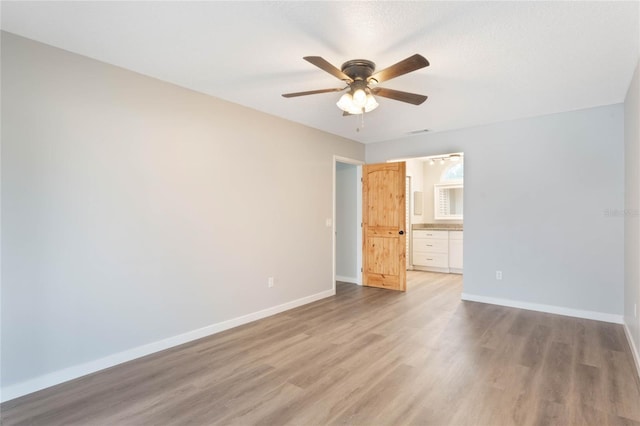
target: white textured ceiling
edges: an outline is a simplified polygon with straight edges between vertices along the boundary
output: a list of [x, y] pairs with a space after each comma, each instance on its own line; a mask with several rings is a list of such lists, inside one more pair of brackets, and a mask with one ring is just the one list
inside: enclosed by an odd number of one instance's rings
[[[398, 138], [418, 129], [441, 131], [512, 119], [622, 102], [640, 53], [640, 5], [636, 2], [211, 2], [1, 2], [2, 26], [4, 30], [345, 137], [367, 143]], [[371, 59], [382, 69], [417, 52], [428, 58], [431, 66], [380, 84], [384, 87], [429, 95], [429, 99], [419, 107], [378, 97], [380, 108], [365, 115], [365, 129], [356, 133], [357, 117], [343, 117], [335, 104], [341, 94], [331, 93], [288, 99], [279, 96], [284, 93], [342, 86], [340, 81], [301, 59], [305, 56], [321, 56], [339, 68], [344, 61], [357, 58]]]

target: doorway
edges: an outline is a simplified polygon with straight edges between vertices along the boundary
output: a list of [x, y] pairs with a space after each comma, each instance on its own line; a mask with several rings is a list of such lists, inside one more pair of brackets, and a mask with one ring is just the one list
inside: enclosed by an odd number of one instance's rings
[[362, 230], [361, 226], [362, 210], [362, 189], [361, 182], [363, 162], [349, 158], [334, 156], [333, 185], [333, 287], [335, 291], [336, 280], [355, 284], [362, 285]]
[[407, 215], [412, 224], [411, 231], [411, 250], [408, 255], [409, 270], [451, 274], [463, 274], [463, 239], [464, 179], [464, 152], [444, 154], [403, 160], [407, 166], [407, 175], [411, 180], [410, 196], [412, 204], [407, 210]]
[[[463, 246], [462, 239], [463, 218], [450, 218], [445, 219], [435, 218], [435, 200], [434, 183], [427, 177], [435, 174], [440, 182], [449, 181], [449, 183], [463, 185], [463, 153], [451, 153], [441, 155], [399, 160], [407, 163], [406, 200], [407, 262], [406, 269], [416, 271], [424, 271], [459, 274], [463, 274], [462, 255]], [[334, 156], [333, 170], [333, 290], [336, 290], [336, 280], [362, 285], [362, 187], [361, 183], [363, 162], [345, 157]], [[427, 225], [441, 231], [438, 236], [444, 239], [445, 231], [447, 236], [447, 253], [435, 253], [439, 256], [428, 256], [424, 262], [413, 262], [414, 252], [424, 251], [429, 253], [435, 249], [415, 248], [412, 229], [420, 228], [420, 225]], [[464, 196], [460, 194], [459, 203], [450, 204], [462, 210]], [[460, 164], [459, 173], [453, 173], [454, 168], [438, 166]]]

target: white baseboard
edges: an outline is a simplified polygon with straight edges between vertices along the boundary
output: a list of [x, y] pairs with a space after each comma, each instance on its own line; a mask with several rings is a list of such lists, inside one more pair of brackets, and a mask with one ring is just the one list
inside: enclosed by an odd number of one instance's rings
[[580, 318], [595, 320], [612, 323], [623, 324], [623, 316], [619, 315], [585, 310], [580, 310], [552, 305], [548, 305], [524, 302], [507, 299], [488, 297], [470, 294], [466, 293], [462, 293], [461, 299], [467, 301], [471, 301], [504, 306], [548, 313]]
[[634, 362], [639, 379], [640, 377], [640, 357], [638, 345], [639, 342], [635, 342], [626, 322], [623, 325], [625, 332], [626, 337], [629, 343], [631, 350], [633, 356]]
[[336, 281], [346, 282], [356, 284], [361, 285], [361, 284], [360, 280], [356, 277], [351, 277], [336, 275]]
[[335, 295], [335, 289], [329, 290], [246, 315], [211, 325], [152, 343], [134, 348], [99, 359], [60, 370], [2, 388], [0, 401], [5, 402], [36, 391], [78, 378], [104, 369], [173, 347], [208, 336], [251, 322], [264, 318], [328, 297]]

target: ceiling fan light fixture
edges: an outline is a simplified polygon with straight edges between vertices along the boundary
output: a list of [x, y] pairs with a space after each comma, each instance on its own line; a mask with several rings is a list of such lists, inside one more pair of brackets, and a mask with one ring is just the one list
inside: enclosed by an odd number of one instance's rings
[[[370, 112], [377, 108], [379, 105], [374, 97], [370, 94], [361, 89], [356, 89], [352, 95], [351, 92], [343, 94], [336, 105], [343, 111], [353, 115], [361, 114], [364, 112]], [[363, 94], [365, 98], [362, 98]]]
[[354, 103], [352, 94], [349, 92], [342, 95], [336, 105], [342, 110], [350, 114], [355, 115], [363, 113], [363, 108], [358, 106]]

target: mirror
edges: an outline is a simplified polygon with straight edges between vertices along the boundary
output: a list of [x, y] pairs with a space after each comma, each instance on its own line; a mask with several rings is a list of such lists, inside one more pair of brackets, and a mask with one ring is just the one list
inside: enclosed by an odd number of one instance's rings
[[439, 220], [463, 220], [463, 184], [434, 184], [434, 219]]

